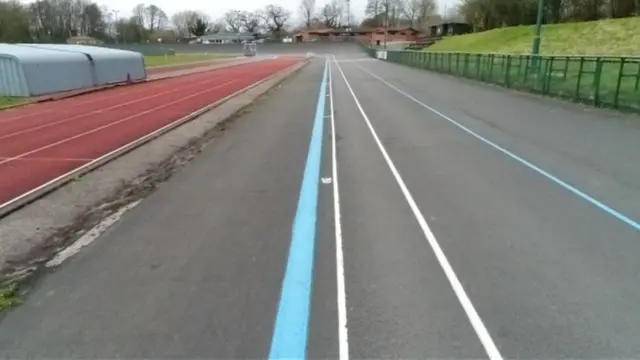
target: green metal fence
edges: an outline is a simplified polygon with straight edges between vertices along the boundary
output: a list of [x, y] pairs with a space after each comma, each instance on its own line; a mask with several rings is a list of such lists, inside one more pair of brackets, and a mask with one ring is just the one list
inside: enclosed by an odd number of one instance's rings
[[[387, 51], [387, 61], [501, 85], [508, 87], [532, 91], [538, 93], [560, 97], [601, 107], [608, 107], [640, 111], [640, 58], [592, 56], [540, 56], [536, 58], [528, 55], [478, 54], [407, 51]], [[375, 57], [375, 49], [366, 49], [368, 54]]]

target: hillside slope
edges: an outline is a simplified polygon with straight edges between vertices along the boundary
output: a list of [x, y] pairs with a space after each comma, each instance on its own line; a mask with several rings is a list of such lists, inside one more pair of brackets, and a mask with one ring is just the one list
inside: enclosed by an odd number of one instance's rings
[[[589, 22], [556, 24], [544, 25], [542, 31], [542, 38], [541, 53], [548, 55], [572, 55], [587, 54], [610, 55], [627, 55], [640, 56], [640, 17], [620, 19], [611, 19]], [[534, 31], [534, 26], [519, 26], [515, 27], [501, 28], [479, 33], [447, 37], [428, 48], [429, 51], [486, 52], [523, 54], [530, 53]]]

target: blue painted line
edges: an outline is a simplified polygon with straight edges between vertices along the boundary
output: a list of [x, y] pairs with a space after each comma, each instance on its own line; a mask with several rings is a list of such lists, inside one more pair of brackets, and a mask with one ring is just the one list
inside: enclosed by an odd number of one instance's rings
[[420, 101], [416, 98], [366, 70], [364, 70], [380, 80], [401, 94], [430, 111], [438, 115], [452, 124], [479, 140], [499, 151], [522, 164], [561, 186], [567, 190], [628, 225], [640, 231], [640, 223], [636, 221], [616, 210], [606, 205], [605, 204], [557, 177], [495, 143], [483, 137], [460, 123]]
[[322, 151], [325, 104], [327, 87], [328, 63], [327, 59], [320, 87], [313, 127], [295, 218], [292, 229], [292, 236], [279, 306], [276, 318], [269, 359], [304, 359], [306, 355], [311, 296], [316, 229], [317, 209]]

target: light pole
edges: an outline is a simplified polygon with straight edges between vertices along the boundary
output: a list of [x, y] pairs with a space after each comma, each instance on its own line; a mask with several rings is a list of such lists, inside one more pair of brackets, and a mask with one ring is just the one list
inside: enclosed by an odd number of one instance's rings
[[119, 10], [113, 10], [113, 14], [115, 15], [115, 21], [114, 25], [115, 35], [115, 41], [117, 45], [118, 43], [118, 18]]
[[350, 24], [350, 0], [345, 0], [345, 1], [347, 8], [347, 25], [349, 28]]
[[389, 6], [390, 0], [385, 0], [385, 9], [384, 32], [383, 49], [386, 50], [387, 48], [388, 26], [389, 28]]
[[532, 49], [532, 64], [534, 68], [537, 67], [539, 58], [541, 39], [541, 32], [543, 13], [544, 4], [544, 0], [538, 0], [538, 6], [537, 17]]
[[350, 24], [351, 26], [350, 19], [350, 0], [346, 0], [347, 12], [347, 28], [348, 34], [347, 39], [350, 40], [351, 40], [351, 31]]

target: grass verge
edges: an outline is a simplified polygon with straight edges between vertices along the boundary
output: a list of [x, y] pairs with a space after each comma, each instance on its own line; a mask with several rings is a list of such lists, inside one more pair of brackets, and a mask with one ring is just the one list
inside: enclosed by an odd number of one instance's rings
[[5, 310], [11, 308], [20, 304], [20, 301], [18, 287], [15, 283], [10, 283], [12, 284], [7, 284], [0, 287], [0, 311]]
[[0, 96], [0, 109], [10, 106], [18, 104], [24, 101], [26, 100], [22, 98], [10, 97], [4, 97]]
[[203, 61], [219, 59], [224, 58], [229, 56], [225, 54], [179, 54], [177, 55], [153, 55], [145, 56], [145, 65], [148, 67], [174, 65], [186, 64], [194, 62], [199, 62]]
[[[620, 19], [608, 19], [596, 21], [573, 23], [550, 24], [543, 26], [541, 36], [541, 55], [599, 55], [622, 56], [640, 56], [640, 17]], [[534, 32], [534, 25], [500, 28], [478, 33], [446, 37], [426, 49], [430, 51], [444, 51], [482, 53], [530, 54]]]

